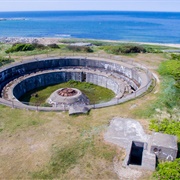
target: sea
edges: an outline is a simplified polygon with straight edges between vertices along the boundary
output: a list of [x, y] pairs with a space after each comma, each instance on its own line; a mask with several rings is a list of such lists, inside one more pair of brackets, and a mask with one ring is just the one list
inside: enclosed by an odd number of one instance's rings
[[169, 43], [175, 43], [180, 44], [180, 12], [146, 12], [118, 11], [35, 11], [33, 12], [0, 12], [0, 37], [47, 37], [70, 38], [96, 39], [99, 40], [115, 40], [135, 42]]

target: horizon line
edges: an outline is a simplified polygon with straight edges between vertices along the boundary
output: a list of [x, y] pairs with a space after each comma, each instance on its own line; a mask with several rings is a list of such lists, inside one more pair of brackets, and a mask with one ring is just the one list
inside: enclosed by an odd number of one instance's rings
[[7, 12], [61, 12], [59, 11], [64, 12], [108, 12], [106, 11], [111, 12], [152, 12], [167, 13], [180, 13], [180, 11], [163, 11], [159, 10], [161, 11], [146, 10], [16, 10], [10, 11], [12, 10], [8, 11], [9, 10], [5, 11], [0, 11], [0, 13]]

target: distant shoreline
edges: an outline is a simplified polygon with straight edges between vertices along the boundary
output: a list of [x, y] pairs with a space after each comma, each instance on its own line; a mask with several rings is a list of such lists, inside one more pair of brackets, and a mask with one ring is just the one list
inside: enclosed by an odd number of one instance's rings
[[59, 41], [64, 40], [76, 40], [77, 42], [86, 41], [99, 41], [106, 42], [123, 43], [127, 43], [144, 44], [150, 45], [165, 46], [177, 48], [180, 48], [180, 44], [172, 43], [162, 43], [144, 42], [139, 42], [129, 41], [113, 40], [109, 40], [95, 39], [73, 38], [69, 38], [51, 37], [0, 37], [0, 43], [12, 44], [17, 43], [37, 43], [46, 45], [55, 43], [59, 43]]
[[21, 20], [19, 21], [26, 20], [28, 19], [24, 18], [0, 18], [0, 21], [18, 21]]

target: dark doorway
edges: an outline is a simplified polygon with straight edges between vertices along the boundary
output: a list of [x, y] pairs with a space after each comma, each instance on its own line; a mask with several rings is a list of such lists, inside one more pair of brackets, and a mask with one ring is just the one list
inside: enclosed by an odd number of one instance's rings
[[144, 147], [144, 143], [140, 142], [132, 141], [132, 144], [130, 153], [129, 157], [128, 166], [129, 164], [136, 165], [141, 165], [142, 163], [142, 156]]
[[135, 87], [130, 86], [133, 91], [137, 91], [133, 88]]
[[82, 82], [86, 82], [86, 73], [82, 72], [82, 77], [81, 75], [82, 79]]

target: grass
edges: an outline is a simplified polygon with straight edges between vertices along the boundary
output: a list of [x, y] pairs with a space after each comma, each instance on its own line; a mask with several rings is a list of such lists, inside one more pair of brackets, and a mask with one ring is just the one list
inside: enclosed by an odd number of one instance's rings
[[[134, 102], [130, 102], [112, 107], [92, 110], [88, 116], [78, 115], [80, 116], [70, 116], [65, 112], [40, 112], [12, 109], [4, 106], [0, 106], [1, 121], [3, 122], [2, 126], [0, 127], [4, 129], [0, 132], [1, 150], [2, 151], [7, 148], [6, 153], [1, 155], [1, 160], [3, 160], [3, 164], [1, 166], [4, 172], [2, 178], [9, 179], [17, 179], [15, 178], [27, 179], [31, 178], [38, 179], [99, 179], [118, 179], [115, 172], [113, 170], [113, 158], [118, 155], [119, 159], [124, 158], [124, 153], [121, 149], [105, 144], [103, 138], [103, 134], [106, 130], [112, 118], [118, 116], [125, 117], [127, 116], [132, 117], [132, 113], [129, 109], [137, 100]], [[11, 167], [11, 171], [7, 170]], [[143, 121], [144, 124], [147, 121]]]
[[[68, 172], [72, 170], [71, 169], [75, 168], [78, 164], [82, 163], [81, 161], [86, 159], [85, 155], [91, 156], [91, 158], [95, 161], [99, 160], [100, 161], [102, 160], [107, 162], [108, 163], [112, 162], [116, 154], [117, 153], [115, 148], [106, 145], [99, 141], [101, 140], [97, 138], [93, 138], [95, 137], [93, 136], [89, 137], [80, 137], [77, 141], [73, 142], [71, 142], [63, 148], [59, 149], [58, 148], [54, 149], [54, 153], [50, 160], [48, 166], [43, 169], [32, 174], [33, 179], [49, 179], [58, 178], [63, 179], [68, 177]], [[87, 164], [85, 161], [84, 161], [82, 162], [88, 165], [85, 166], [88, 170], [88, 171], [93, 168], [93, 164], [89, 160]], [[110, 171], [109, 174], [111, 174]]]
[[[95, 103], [105, 102], [111, 100], [114, 96], [115, 94], [110, 90], [109, 89], [98, 86], [91, 83], [82, 82], [74, 81], [71, 80], [71, 81], [64, 83], [59, 84], [46, 87], [43, 87], [36, 90], [31, 91], [23, 95], [24, 96], [19, 99], [24, 102], [28, 102], [38, 104], [44, 104], [46, 100], [50, 95], [52, 93], [56, 90], [60, 88], [68, 88], [66, 87], [76, 88], [82, 91], [89, 99], [91, 104], [97, 104]], [[33, 96], [33, 94], [38, 94], [38, 96]]]
[[41, 125], [45, 122], [44, 121], [41, 117], [42, 117], [43, 113], [34, 114], [33, 112], [29, 111], [23, 112], [22, 110], [14, 109], [10, 109], [9, 107], [7, 112], [7, 107], [3, 106], [0, 106], [0, 116], [1, 120], [0, 125], [1, 132], [0, 133], [3, 132], [3, 131], [12, 133], [17, 131], [19, 129], [25, 129], [32, 126], [32, 127]]
[[[157, 113], [155, 109], [158, 108], [164, 109], [165, 108], [173, 114], [173, 108], [178, 106], [177, 98], [179, 95], [176, 90], [174, 94], [174, 80], [170, 77], [163, 77], [164, 81], [158, 94], [153, 94], [155, 90], [151, 93], [137, 99], [115, 106], [104, 108], [91, 110], [88, 116], [81, 115], [75, 116], [70, 116], [65, 112], [39, 112], [14, 109], [0, 105], [0, 141], [1, 143], [0, 156], [2, 163], [0, 169], [2, 179], [89, 179], [118, 179], [113, 166], [113, 158], [116, 157], [120, 159], [124, 158], [124, 152], [119, 148], [106, 144], [103, 139], [103, 134], [106, 130], [112, 117], [124, 117], [137, 119], [142, 125], [147, 132], [150, 117]], [[48, 52], [40, 51], [17, 53], [13, 53], [14, 56], [28, 56], [36, 54], [45, 54]], [[87, 85], [75, 83], [78, 89], [82, 87], [93, 95], [94, 88], [91, 84]], [[55, 90], [61, 86], [57, 85], [42, 89], [44, 95], [49, 96], [50, 92]], [[103, 101], [102, 95], [107, 98], [110, 93], [106, 94], [99, 89], [98, 92], [101, 99], [98, 99], [93, 96], [91, 101], [93, 104], [96, 100]], [[62, 46], [60, 50], [53, 50], [47, 53], [50, 53], [68, 52], [66, 48]], [[159, 54], [153, 54], [153, 60], [156, 61]], [[3, 51], [0, 47], [0, 54], [8, 47], [3, 46]], [[145, 171], [144, 180], [149, 178]], [[157, 64], [165, 59], [158, 59], [158, 63], [152, 62]], [[25, 97], [32, 102], [31, 96]], [[146, 62], [145, 53], [142, 59]], [[38, 91], [39, 98], [42, 97]], [[150, 57], [148, 61], [152, 61]], [[72, 84], [65, 84], [69, 86]]]
[[[165, 111], [170, 114], [170, 116], [174, 115], [175, 117], [176, 113], [175, 110], [180, 108], [180, 99], [179, 101], [180, 94], [180, 89], [179, 89], [174, 86], [175, 82], [173, 78], [169, 76], [164, 76], [162, 80], [162, 83], [160, 89], [161, 89], [160, 92], [155, 96], [157, 97], [155, 101], [150, 102], [146, 105], [134, 113], [139, 117], [150, 118], [155, 117], [153, 116], [157, 114], [157, 110], [164, 111]], [[177, 115], [178, 117], [178, 114]]]
[[0, 56], [6, 56], [7, 54], [5, 52], [7, 49], [11, 47], [11, 45], [7, 44], [0, 44]]

